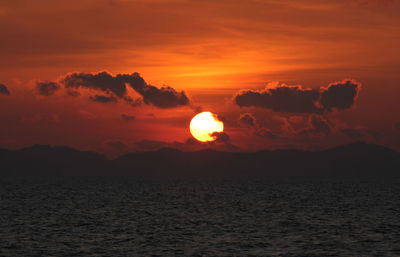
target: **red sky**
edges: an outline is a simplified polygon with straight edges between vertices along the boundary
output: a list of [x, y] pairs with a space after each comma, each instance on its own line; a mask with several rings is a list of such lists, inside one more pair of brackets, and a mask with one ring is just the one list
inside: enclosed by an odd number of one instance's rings
[[[246, 151], [292, 147], [308, 149], [318, 149], [358, 140], [381, 144], [400, 150], [400, 114], [399, 102], [400, 90], [400, 1], [344, 0], [329, 1], [319, 0], [251, 0], [247, 1], [225, 0], [213, 1], [177, 0], [91, 0], [51, 1], [3, 0], [0, 4], [0, 82], [8, 91], [0, 89], [0, 147], [13, 148], [28, 146], [35, 143], [70, 146], [115, 155], [130, 151], [150, 150], [161, 146], [171, 146], [188, 150], [206, 147], [192, 142], [188, 127], [191, 117], [200, 110], [212, 111], [224, 120], [229, 142], [215, 143], [213, 147]], [[147, 82], [143, 90], [130, 85], [126, 79], [118, 80], [118, 74], [132, 74], [136, 72]], [[343, 86], [332, 94], [324, 106], [322, 99], [330, 84], [341, 81]], [[246, 98], [245, 103], [236, 101], [245, 89], [257, 98]], [[351, 79], [357, 87], [353, 97], [344, 79]], [[76, 76], [69, 86], [64, 81], [68, 74]], [[108, 81], [99, 76], [99, 72], [107, 72], [112, 78]], [[120, 95], [116, 95], [118, 84], [126, 88]], [[316, 97], [310, 103], [305, 95], [311, 92]], [[131, 105], [126, 99], [129, 95], [137, 104]], [[171, 90], [160, 90], [164, 86], [171, 86]], [[309, 103], [315, 110], [305, 108]], [[80, 96], [67, 95], [72, 91]], [[302, 85], [294, 90], [294, 85]]]

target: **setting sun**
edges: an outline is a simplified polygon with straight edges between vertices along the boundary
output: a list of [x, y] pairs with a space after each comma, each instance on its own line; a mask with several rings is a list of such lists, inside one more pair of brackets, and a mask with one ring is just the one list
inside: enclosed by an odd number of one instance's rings
[[223, 127], [223, 122], [219, 120], [218, 119], [215, 114], [213, 114], [210, 112], [202, 112], [193, 117], [190, 124], [190, 131], [194, 138], [202, 142], [214, 141], [216, 137], [212, 137], [211, 134], [215, 132], [223, 132], [224, 126]]

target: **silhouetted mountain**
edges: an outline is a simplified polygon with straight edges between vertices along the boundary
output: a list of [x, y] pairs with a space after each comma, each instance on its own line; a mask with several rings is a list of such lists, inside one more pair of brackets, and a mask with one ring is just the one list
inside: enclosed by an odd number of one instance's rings
[[12, 150], [0, 149], [0, 158], [2, 170], [1, 174], [16, 175], [112, 175], [157, 176], [217, 176], [247, 176], [253, 177], [266, 176], [387, 176], [397, 176], [400, 166], [400, 154], [386, 147], [360, 142], [351, 143], [326, 150], [315, 152], [296, 150], [284, 150], [249, 152], [222, 152], [210, 149], [193, 152], [183, 152], [169, 147], [152, 152], [143, 152], [127, 154], [110, 161], [104, 156], [97, 153], [80, 151], [67, 147], [53, 147], [46, 145], [38, 145], [18, 150]]
[[31, 175], [35, 176], [36, 175], [52, 174], [57, 175], [68, 175], [91, 174], [95, 175], [98, 168], [108, 164], [109, 162], [104, 155], [92, 152], [81, 151], [68, 147], [52, 147], [48, 145], [34, 145], [30, 147], [17, 150], [10, 150], [0, 149], [0, 156], [1, 166], [4, 167], [2, 174]]

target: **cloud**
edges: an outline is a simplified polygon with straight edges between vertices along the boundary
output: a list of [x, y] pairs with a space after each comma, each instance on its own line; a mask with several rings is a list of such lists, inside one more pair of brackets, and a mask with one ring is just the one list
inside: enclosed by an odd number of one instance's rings
[[121, 114], [121, 118], [127, 121], [132, 121], [137, 117], [134, 116], [125, 114]]
[[252, 114], [248, 113], [243, 113], [245, 114], [241, 114], [239, 118], [239, 123], [244, 125], [246, 126], [253, 127], [256, 125], [256, 121], [255, 117]]
[[205, 145], [208, 147], [214, 148], [215, 146], [215, 149], [225, 151], [235, 151], [240, 150], [240, 147], [237, 146], [231, 143], [231, 141], [229, 135], [224, 132], [215, 132], [210, 135], [216, 140], [209, 142], [203, 143], [203, 145]]
[[128, 74], [118, 74], [114, 76], [106, 72], [101, 72], [96, 74], [86, 73], [71, 73], [61, 79], [61, 83], [68, 89], [88, 88], [89, 89], [98, 90], [110, 95], [123, 99], [130, 104], [134, 106], [141, 105], [141, 99], [134, 100], [129, 96], [127, 94], [127, 89], [126, 85], [128, 85], [138, 93], [141, 95], [145, 104], [150, 104], [157, 107], [166, 109], [167, 108], [171, 108], [189, 105], [190, 101], [184, 91], [177, 92], [174, 88], [168, 86], [159, 88], [148, 84], [145, 81], [138, 73]]
[[4, 84], [0, 84], [0, 94], [6, 95], [10, 95], [10, 91], [8, 89]]
[[321, 91], [321, 99], [320, 101], [322, 105], [326, 110], [330, 111], [334, 108], [341, 110], [347, 109], [351, 107], [354, 103], [359, 91], [361, 88], [361, 84], [353, 80], [343, 80], [342, 82], [338, 82], [330, 84], [327, 88], [323, 88]]
[[305, 89], [301, 86], [289, 86], [284, 84], [280, 85], [269, 85], [266, 89], [261, 91], [253, 90], [243, 90], [238, 92], [234, 98], [234, 102], [241, 107], [257, 107], [269, 109], [276, 112], [297, 113], [320, 114], [325, 111], [332, 111], [333, 109], [342, 110], [350, 108], [354, 103], [361, 87], [361, 84], [353, 80], [348, 79], [343, 81], [330, 84], [328, 87], [322, 87], [318, 90], [314, 89]]
[[37, 81], [36, 84], [37, 89], [40, 95], [46, 96], [50, 96], [60, 89], [60, 87], [56, 82], [48, 81]]
[[153, 105], [160, 108], [171, 108], [181, 106], [185, 106], [189, 104], [189, 99], [184, 92], [185, 91], [178, 92], [174, 89], [170, 87], [163, 87], [160, 89], [150, 85], [138, 91], [143, 97], [144, 103]]
[[110, 74], [106, 72], [101, 72], [96, 74], [86, 73], [71, 73], [64, 77], [61, 81], [66, 88], [76, 88], [76, 89], [81, 87], [103, 91], [107, 93], [114, 93], [117, 97], [122, 97], [126, 94], [126, 90], [125, 81], [118, 75], [115, 77]]
[[400, 130], [400, 122], [395, 124], [395, 128], [398, 130]]
[[139, 92], [141, 90], [142, 90], [147, 87], [147, 83], [145, 81], [140, 75], [139, 73], [135, 72], [136, 73], [128, 74], [118, 74], [116, 77], [123, 81], [127, 83], [134, 89]]
[[230, 142], [230, 138], [229, 135], [223, 132], [214, 132], [210, 135], [216, 140], [213, 142], [220, 143], [228, 143]]
[[117, 99], [116, 98], [112, 96], [96, 95], [94, 96], [90, 96], [90, 99], [93, 101], [103, 103], [116, 103], [117, 101]]
[[235, 103], [241, 107], [248, 107], [252, 106], [270, 109], [277, 112], [300, 113], [318, 113], [320, 111], [316, 104], [319, 97], [319, 92], [316, 90], [308, 89], [304, 89], [300, 86], [295, 86], [279, 85], [274, 88], [267, 88], [263, 91], [259, 91], [247, 90], [239, 92], [235, 97]]

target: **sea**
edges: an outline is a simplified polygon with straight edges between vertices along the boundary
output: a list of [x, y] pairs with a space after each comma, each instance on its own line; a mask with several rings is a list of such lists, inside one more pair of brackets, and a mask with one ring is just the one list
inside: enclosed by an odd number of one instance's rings
[[150, 179], [127, 177], [38, 177], [34, 178], [0, 178], [0, 256], [215, 256], [400, 256], [400, 179], [309, 179], [303, 178], [275, 179]]

